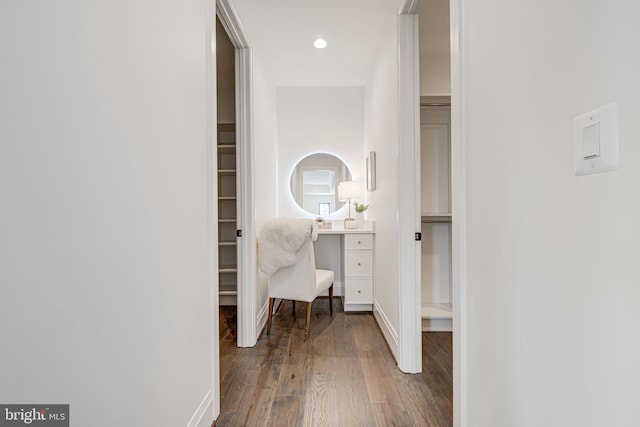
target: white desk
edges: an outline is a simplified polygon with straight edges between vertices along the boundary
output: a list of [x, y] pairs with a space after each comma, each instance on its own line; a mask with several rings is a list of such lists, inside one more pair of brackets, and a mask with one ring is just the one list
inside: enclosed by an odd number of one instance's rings
[[364, 229], [344, 229], [341, 222], [334, 222], [332, 229], [320, 229], [318, 239], [315, 243], [316, 264], [318, 268], [329, 269], [333, 270], [335, 275], [334, 288], [334, 294], [342, 296], [343, 300], [344, 311], [372, 311], [373, 307], [374, 261], [374, 240], [375, 234], [373, 222], [367, 221]]

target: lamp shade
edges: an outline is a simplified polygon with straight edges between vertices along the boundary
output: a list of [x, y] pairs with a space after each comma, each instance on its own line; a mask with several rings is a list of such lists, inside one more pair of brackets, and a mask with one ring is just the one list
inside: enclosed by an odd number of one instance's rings
[[360, 190], [358, 182], [352, 181], [343, 181], [338, 183], [338, 197], [339, 201], [347, 201], [354, 198], [358, 198], [360, 195]]

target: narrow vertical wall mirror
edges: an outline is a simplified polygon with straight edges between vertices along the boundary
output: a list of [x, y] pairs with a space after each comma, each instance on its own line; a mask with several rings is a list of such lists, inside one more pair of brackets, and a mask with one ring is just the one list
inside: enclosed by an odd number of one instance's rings
[[315, 153], [304, 158], [297, 164], [292, 173], [290, 181], [290, 187], [293, 198], [302, 209], [314, 215], [323, 216], [329, 215], [342, 207], [345, 203], [338, 201], [337, 186], [340, 181], [351, 181], [351, 174], [344, 162], [332, 154], [324, 153]]

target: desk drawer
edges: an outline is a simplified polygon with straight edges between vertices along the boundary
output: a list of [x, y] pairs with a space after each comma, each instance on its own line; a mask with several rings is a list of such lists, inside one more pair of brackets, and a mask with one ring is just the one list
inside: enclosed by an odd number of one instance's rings
[[353, 251], [346, 251], [345, 262], [345, 275], [372, 275], [373, 269], [373, 254], [371, 250], [356, 251], [352, 250]]
[[346, 234], [345, 237], [345, 249], [373, 249], [373, 234]]
[[345, 304], [373, 304], [373, 282], [371, 278], [346, 278], [345, 295]]

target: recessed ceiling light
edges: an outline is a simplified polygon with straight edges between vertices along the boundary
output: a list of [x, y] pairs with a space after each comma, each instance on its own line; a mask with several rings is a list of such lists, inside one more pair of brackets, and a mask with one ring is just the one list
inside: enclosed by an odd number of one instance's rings
[[316, 39], [313, 44], [315, 48], [322, 49], [326, 47], [327, 47], [327, 42], [323, 39]]

